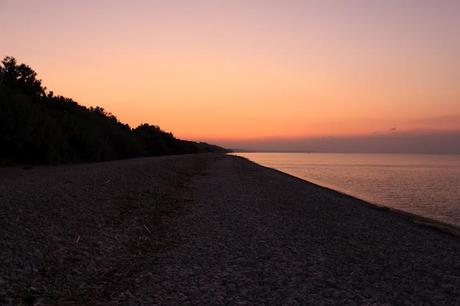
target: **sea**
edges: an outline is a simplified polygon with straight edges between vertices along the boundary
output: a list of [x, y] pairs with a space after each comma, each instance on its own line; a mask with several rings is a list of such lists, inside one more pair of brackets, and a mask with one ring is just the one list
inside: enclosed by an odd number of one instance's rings
[[460, 227], [460, 155], [384, 154], [359, 154], [315, 153], [248, 153], [234, 153], [262, 165], [276, 169], [325, 187], [342, 192], [375, 204], [387, 206], [419, 215]]

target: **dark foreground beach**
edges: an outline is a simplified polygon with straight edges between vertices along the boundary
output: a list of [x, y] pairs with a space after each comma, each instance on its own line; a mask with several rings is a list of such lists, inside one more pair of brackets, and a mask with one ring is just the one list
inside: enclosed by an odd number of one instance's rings
[[199, 305], [240, 304], [415, 304], [460, 305], [460, 238], [413, 222], [410, 217], [373, 208], [361, 201], [260, 166], [238, 157], [215, 154], [202, 154], [129, 160], [71, 166], [0, 169], [0, 305], [18, 304], [31, 305], [122, 305], [187, 304]]

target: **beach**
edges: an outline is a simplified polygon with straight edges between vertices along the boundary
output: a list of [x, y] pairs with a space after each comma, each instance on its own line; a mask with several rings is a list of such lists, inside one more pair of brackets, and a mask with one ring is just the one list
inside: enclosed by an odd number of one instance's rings
[[149, 305], [158, 304], [205, 305], [284, 304], [295, 305], [316, 304], [421, 304], [454, 305], [460, 303], [460, 239], [452, 232], [441, 227], [426, 226], [426, 220], [414, 220], [414, 216], [391, 211], [257, 164], [240, 157], [222, 154], [197, 154], [191, 155], [157, 157], [65, 166], [11, 167], [0, 168], [0, 214], [2, 221], [0, 232], [0, 304], [49, 305]]

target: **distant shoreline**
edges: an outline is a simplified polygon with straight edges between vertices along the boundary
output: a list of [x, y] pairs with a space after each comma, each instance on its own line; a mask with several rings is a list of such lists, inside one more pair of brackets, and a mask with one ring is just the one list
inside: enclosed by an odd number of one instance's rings
[[244, 150], [230, 149], [231, 153], [294, 153], [317, 154], [372, 154], [379, 155], [377, 154], [400, 155], [437, 155], [456, 156], [460, 155], [460, 153], [445, 153], [441, 152], [437, 153], [411, 152], [331, 152], [323, 151], [325, 152], [317, 151], [290, 151], [288, 150], [284, 151], [280, 151], [266, 150], [268, 151], [260, 150]]
[[[336, 193], [342, 196], [349, 197], [356, 200], [361, 203], [373, 209], [385, 211], [406, 217], [415, 224], [428, 227], [433, 229], [438, 230], [457, 237], [460, 237], [460, 227], [450, 223], [444, 222], [438, 220], [402, 210], [388, 206], [380, 204], [374, 203], [371, 201], [363, 199], [358, 196], [354, 195], [329, 187], [302, 178], [274, 168], [262, 165], [245, 157], [239, 156], [238, 157], [245, 159], [250, 162], [256, 164], [261, 167], [269, 169], [283, 174], [299, 180], [306, 183], [311, 184], [328, 191]], [[371, 153], [362, 153], [365, 154], [373, 154]], [[358, 153], [351, 153], [354, 154], [360, 154]], [[289, 152], [283, 152], [286, 153], [291, 153]]]

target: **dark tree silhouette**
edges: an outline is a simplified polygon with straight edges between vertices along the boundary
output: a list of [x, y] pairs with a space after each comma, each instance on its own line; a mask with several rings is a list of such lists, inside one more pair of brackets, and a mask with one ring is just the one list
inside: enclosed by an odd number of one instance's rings
[[17, 65], [15, 58], [11, 57], [5, 57], [2, 61], [2, 66], [0, 70], [2, 74], [1, 80], [4, 85], [14, 90], [21, 91], [26, 94], [33, 95], [44, 95], [46, 88], [42, 88], [41, 81], [36, 78], [36, 72], [34, 71], [28, 66], [24, 64]]
[[88, 108], [80, 105], [71, 99], [60, 96], [55, 96], [52, 91], [46, 92], [35, 71], [25, 64], [18, 65], [14, 57], [5, 57], [0, 67], [0, 159], [20, 163], [58, 163], [99, 161], [146, 156], [208, 152], [225, 152], [222, 148], [212, 145], [176, 139], [171, 133], [164, 132], [158, 126], [143, 124], [133, 130], [126, 124], [121, 123], [114, 115], [97, 106]]

